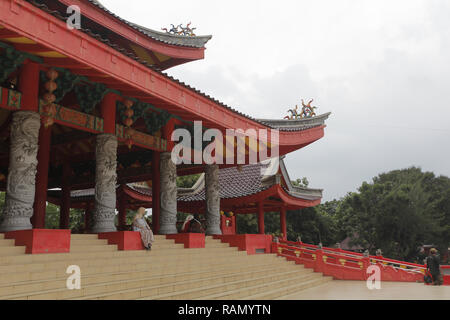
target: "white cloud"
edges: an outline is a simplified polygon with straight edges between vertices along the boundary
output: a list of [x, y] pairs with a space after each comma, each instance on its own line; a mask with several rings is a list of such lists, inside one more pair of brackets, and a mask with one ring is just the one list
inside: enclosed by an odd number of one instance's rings
[[167, 25], [192, 22], [199, 34], [212, 34], [213, 38], [207, 45], [205, 60], [173, 68], [169, 73], [246, 114], [259, 118], [283, 118], [288, 108], [300, 103], [300, 99], [314, 98], [320, 112], [333, 112], [323, 139], [287, 157], [287, 164], [292, 178], [308, 176], [312, 187], [325, 188], [325, 201], [345, 195], [381, 172], [415, 165], [439, 174], [450, 175], [448, 142], [450, 137], [450, 115], [449, 100], [450, 66], [448, 60], [450, 52], [450, 4], [444, 0], [386, 1], [355, 0], [305, 1], [232, 0], [226, 1], [197, 0], [189, 2], [174, 0], [166, 2], [103, 0], [104, 4], [122, 17], [156, 30]]

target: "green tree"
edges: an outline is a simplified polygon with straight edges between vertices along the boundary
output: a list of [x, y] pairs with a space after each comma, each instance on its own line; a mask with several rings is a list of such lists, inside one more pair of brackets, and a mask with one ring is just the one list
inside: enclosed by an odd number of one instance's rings
[[200, 174], [193, 174], [195, 175], [190, 175], [177, 177], [177, 187], [180, 188], [191, 188], [197, 181], [200, 176]]
[[427, 172], [422, 172], [420, 168], [411, 167], [407, 169], [393, 171], [381, 174], [373, 179], [372, 183], [364, 182], [356, 193], [349, 193], [342, 201], [338, 207], [336, 214], [337, 222], [340, 228], [339, 234], [349, 236], [355, 234], [359, 235], [354, 242], [372, 251], [381, 248], [385, 256], [402, 260], [413, 261], [417, 254], [420, 246], [426, 244], [432, 244], [438, 247], [442, 252], [446, 252], [449, 244], [450, 188], [450, 179], [446, 177], [435, 177], [433, 173]]

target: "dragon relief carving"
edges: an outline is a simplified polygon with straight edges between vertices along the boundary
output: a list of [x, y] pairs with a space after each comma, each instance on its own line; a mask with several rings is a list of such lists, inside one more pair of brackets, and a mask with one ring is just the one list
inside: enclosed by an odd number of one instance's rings
[[206, 218], [207, 234], [221, 234], [220, 227], [220, 205], [219, 182], [219, 167], [216, 165], [207, 165], [205, 172], [205, 181], [206, 203]]
[[92, 220], [94, 221], [93, 231], [100, 231], [102, 232], [115, 231], [114, 218], [115, 218], [116, 194], [117, 174], [116, 170], [117, 166], [117, 148], [118, 144], [117, 139], [114, 135], [103, 134], [97, 136], [96, 145], [96, 170], [95, 203], [95, 208]]
[[18, 111], [13, 114], [10, 137], [11, 137], [10, 158], [9, 170], [6, 189], [6, 197], [3, 221], [0, 230], [7, 231], [32, 228], [30, 220], [33, 214], [33, 208], [35, 193], [35, 182], [37, 170], [37, 164], [38, 140], [40, 125], [40, 114], [29, 111]]
[[176, 173], [176, 166], [173, 162], [171, 158], [171, 153], [162, 153], [161, 156], [160, 166], [161, 176], [161, 206], [160, 219], [161, 223], [160, 232], [163, 233], [176, 233], [177, 211], [177, 196]]

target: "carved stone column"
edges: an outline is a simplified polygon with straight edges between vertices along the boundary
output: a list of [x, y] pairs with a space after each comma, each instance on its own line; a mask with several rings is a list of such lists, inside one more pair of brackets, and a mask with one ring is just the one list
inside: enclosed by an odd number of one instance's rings
[[113, 232], [117, 231], [114, 221], [115, 219], [117, 174], [116, 170], [117, 164], [117, 150], [118, 144], [116, 136], [109, 134], [101, 134], [97, 136], [96, 143], [96, 176], [95, 180], [96, 184], [95, 189], [95, 208], [92, 217], [92, 225], [91, 232], [94, 233]]
[[0, 230], [2, 232], [33, 229], [30, 220], [33, 214], [33, 208], [35, 196], [35, 184], [37, 168], [38, 139], [40, 126], [40, 114], [30, 111], [18, 111], [13, 114], [10, 137], [10, 147], [9, 166], [6, 191], [6, 198], [3, 219]]
[[205, 169], [205, 180], [206, 202], [206, 235], [220, 235], [222, 234], [220, 226], [220, 206], [219, 183], [219, 169], [218, 165], [207, 165]]
[[165, 235], [170, 234], [177, 234], [176, 221], [177, 223], [177, 190], [176, 179], [177, 175], [175, 163], [171, 160], [171, 153], [167, 152], [161, 153], [160, 164], [160, 191], [161, 189], [160, 197], [161, 201], [160, 206], [160, 225], [159, 234]]

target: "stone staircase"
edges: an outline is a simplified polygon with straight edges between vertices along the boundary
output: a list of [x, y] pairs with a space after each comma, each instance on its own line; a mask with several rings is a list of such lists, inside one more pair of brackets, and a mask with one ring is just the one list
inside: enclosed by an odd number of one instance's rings
[[[164, 236], [155, 236], [156, 240], [151, 251], [118, 251], [116, 245], [108, 245], [106, 240], [99, 240], [96, 235], [71, 235], [71, 252], [62, 254], [45, 254], [31, 255], [25, 254], [25, 247], [16, 247], [13, 240], [5, 240], [4, 235], [0, 233], [0, 300], [10, 299], [15, 300], [106, 299], [181, 300], [246, 299], [271, 300], [319, 285], [332, 279], [270, 254], [248, 256], [245, 252], [207, 236], [205, 249], [184, 249], [184, 245], [175, 243]], [[81, 270], [81, 290], [69, 290], [66, 286], [67, 279], [70, 275], [65, 272], [70, 265], [78, 265]]]

